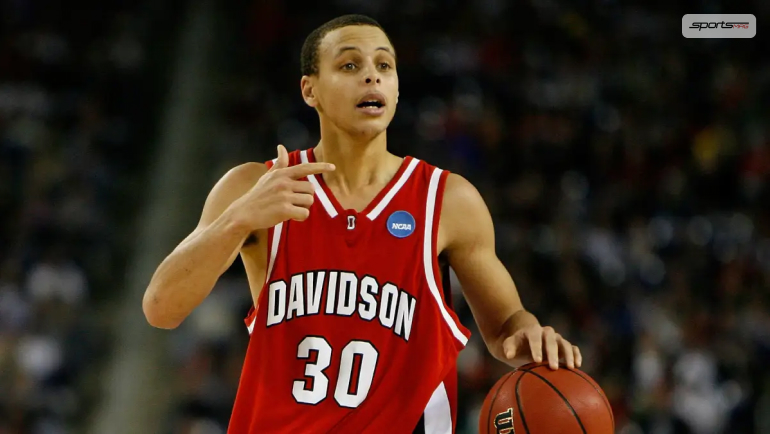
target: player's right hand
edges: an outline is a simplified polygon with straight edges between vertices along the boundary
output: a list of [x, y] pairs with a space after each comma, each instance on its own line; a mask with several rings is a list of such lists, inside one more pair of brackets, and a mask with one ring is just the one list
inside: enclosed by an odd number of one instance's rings
[[300, 179], [312, 174], [320, 174], [335, 170], [334, 164], [318, 162], [298, 164], [290, 167], [288, 153], [283, 145], [277, 145], [278, 158], [275, 163], [258, 181], [250, 190], [235, 202], [239, 221], [243, 222], [251, 230], [256, 230], [269, 228], [287, 220], [303, 221], [309, 217], [309, 209], [314, 201], [314, 187], [309, 181]]

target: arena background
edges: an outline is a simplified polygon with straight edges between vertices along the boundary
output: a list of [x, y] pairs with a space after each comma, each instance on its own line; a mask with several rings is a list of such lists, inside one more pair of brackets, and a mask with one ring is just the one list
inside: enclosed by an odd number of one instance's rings
[[[273, 0], [108, 1], [9, 0], [0, 4], [0, 434], [114, 433], [223, 434], [229, 417], [248, 337], [242, 321], [250, 300], [240, 260], [219, 283], [208, 300], [174, 332], [153, 330], [142, 317], [141, 296], [156, 265], [194, 225], [208, 189], [231, 165], [272, 158], [277, 142], [291, 149], [312, 146], [318, 139], [317, 116], [299, 97], [299, 49], [307, 33], [337, 15], [361, 11], [381, 21], [399, 52], [400, 106], [388, 134], [392, 152], [413, 155], [467, 177], [480, 189], [494, 215], [499, 254], [515, 279], [526, 307], [583, 348], [585, 370], [600, 382], [613, 404], [618, 434], [770, 433], [770, 184], [770, 120], [769, 1], [484, 0], [340, 0], [316, 3]], [[487, 356], [477, 332], [459, 359], [461, 402], [458, 433], [474, 433], [482, 397], [507, 369]], [[755, 39], [683, 39], [680, 29], [682, 15], [690, 13], [754, 13], [759, 26]], [[459, 316], [473, 329], [470, 313], [456, 291]]]

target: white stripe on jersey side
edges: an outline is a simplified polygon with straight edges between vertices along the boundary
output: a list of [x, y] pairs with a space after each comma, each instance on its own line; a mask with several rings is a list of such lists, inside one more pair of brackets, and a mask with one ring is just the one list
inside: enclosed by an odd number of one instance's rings
[[449, 314], [444, 304], [435, 279], [433, 265], [434, 253], [432, 250], [432, 235], [437, 192], [439, 182], [442, 170], [437, 167], [432, 173], [429, 186], [426, 209], [426, 220], [424, 228], [424, 239], [423, 258], [425, 273], [428, 285], [444, 319], [454, 335], [463, 345], [467, 344], [468, 339], [460, 330], [454, 320]]
[[[278, 248], [280, 242], [280, 238], [282, 230], [283, 222], [281, 222], [274, 227], [269, 260], [268, 264], [268, 268], [266, 274], [265, 283], [269, 282], [277, 254]], [[254, 319], [248, 327], [247, 326], [249, 335], [252, 333], [257, 319], [256, 310], [259, 306], [255, 306], [255, 314]]]
[[372, 222], [384, 209], [406, 182], [417, 166], [420, 160], [413, 158], [398, 180], [380, 202], [367, 216]]
[[[333, 218], [337, 216], [337, 210], [336, 210], [318, 181], [313, 173], [307, 176], [309, 181], [310, 181], [314, 188], [316, 196], [319, 198], [323, 206], [326, 210], [329, 215]], [[302, 150], [300, 153], [301, 161], [304, 165], [309, 162], [307, 154], [307, 150]]]
[[452, 434], [452, 417], [450, 404], [444, 383], [442, 381], [432, 394], [424, 412], [424, 429], [425, 434]]

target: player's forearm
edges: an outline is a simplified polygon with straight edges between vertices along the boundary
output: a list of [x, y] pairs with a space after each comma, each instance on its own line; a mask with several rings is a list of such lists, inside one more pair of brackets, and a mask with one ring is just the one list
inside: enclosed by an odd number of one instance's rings
[[187, 240], [175, 249], [158, 267], [146, 291], [143, 302], [143, 309], [148, 322], [155, 327], [169, 329], [177, 327], [209, 294], [231, 258], [243, 243], [249, 232], [233, 218], [229, 212], [225, 212], [222, 216], [194, 237]]

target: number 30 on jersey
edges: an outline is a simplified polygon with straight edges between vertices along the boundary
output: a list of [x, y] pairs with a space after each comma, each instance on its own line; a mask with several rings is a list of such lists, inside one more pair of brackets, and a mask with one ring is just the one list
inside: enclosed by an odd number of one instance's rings
[[[369, 341], [351, 340], [342, 350], [340, 354], [339, 371], [334, 393], [334, 399], [341, 407], [352, 408], [358, 407], [367, 395], [372, 383], [378, 358], [378, 351]], [[300, 403], [315, 405], [328, 397], [329, 379], [323, 372], [331, 365], [333, 353], [331, 345], [323, 337], [315, 336], [307, 336], [299, 343], [297, 357], [301, 359], [310, 359], [312, 352], [317, 352], [316, 362], [307, 362], [305, 366], [305, 376], [308, 380], [296, 380], [293, 384], [293, 395], [296, 401]]]

